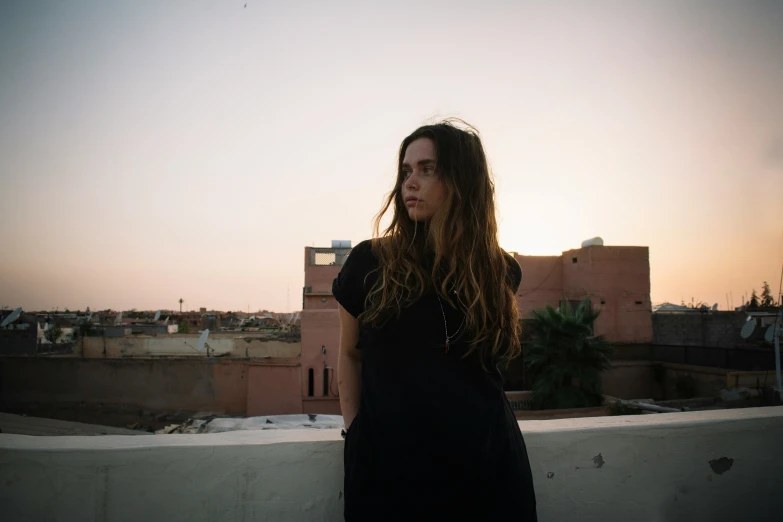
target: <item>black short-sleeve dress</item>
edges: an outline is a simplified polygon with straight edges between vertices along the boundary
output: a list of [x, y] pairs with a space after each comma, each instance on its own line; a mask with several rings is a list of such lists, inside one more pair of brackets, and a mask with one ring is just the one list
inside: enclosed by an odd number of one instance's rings
[[[462, 359], [466, 345], [459, 337], [445, 351], [445, 322], [435, 293], [404, 309], [398, 319], [378, 328], [360, 325], [359, 347], [362, 351], [362, 384], [359, 410], [346, 435], [344, 459], [345, 472], [344, 495], [346, 521], [417, 520], [536, 521], [536, 510], [534, 488], [525, 444], [518, 424], [505, 395], [499, 370], [484, 371], [475, 353]], [[365, 297], [377, 279], [378, 259], [373, 255], [370, 240], [355, 246], [333, 284], [333, 294], [346, 311], [356, 317], [364, 310]], [[462, 316], [442, 301], [450, 335], [458, 329]], [[521, 270], [515, 259], [508, 254], [509, 280], [515, 292], [521, 280]]]

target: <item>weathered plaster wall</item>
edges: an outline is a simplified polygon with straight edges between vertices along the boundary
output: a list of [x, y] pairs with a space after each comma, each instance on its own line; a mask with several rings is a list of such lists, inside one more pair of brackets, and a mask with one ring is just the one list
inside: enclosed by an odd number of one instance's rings
[[[155, 355], [162, 356], [186, 356], [203, 357], [206, 352], [196, 350], [198, 335], [192, 336], [180, 336], [162, 336], [150, 337], [142, 336], [109, 338], [105, 337], [90, 337], [82, 339], [83, 357], [99, 358], [103, 357], [114, 358]], [[233, 338], [210, 338], [208, 342], [211, 354], [221, 355], [230, 353], [234, 348]]]
[[[338, 265], [324, 266], [310, 266], [310, 248], [306, 247], [304, 265], [305, 273], [305, 289], [311, 293], [303, 296], [303, 309], [301, 319], [301, 340], [302, 344], [300, 390], [303, 413], [339, 414], [339, 392], [337, 386], [337, 362], [339, 350], [339, 324], [338, 303], [331, 293], [333, 281], [343, 266]], [[311, 369], [313, 374], [312, 396], [309, 395], [309, 373]], [[324, 382], [329, 392], [324, 396]], [[323, 371], [326, 366], [327, 379]], [[327, 351], [324, 355], [322, 347]]]
[[[62, 521], [215, 520], [342, 521], [342, 441], [337, 430], [282, 430], [145, 437], [31, 437], [0, 434], [0, 501], [5, 522], [56, 519]], [[540, 521], [623, 522], [634, 520], [646, 521], [777, 522], [783, 509], [783, 498], [780, 494], [783, 458], [779, 435], [783, 430], [783, 407], [687, 413], [520, 422], [531, 461]]]
[[651, 315], [649, 249], [645, 247], [592, 246], [563, 252], [563, 290], [569, 299], [575, 300], [590, 297], [593, 307], [602, 312], [595, 325], [596, 334], [605, 335], [612, 342], [635, 343], [648, 343], [652, 341], [652, 322]]
[[300, 393], [301, 388], [300, 379], [301, 373], [299, 363], [289, 365], [271, 366], [252, 365], [248, 367], [249, 377], [247, 395], [247, 409], [246, 416], [277, 415], [303, 413], [302, 404]]
[[331, 292], [332, 282], [341, 269], [340, 265], [311, 266], [309, 263], [310, 257], [310, 247], [306, 247], [304, 263], [305, 269], [305, 278], [304, 287], [311, 287], [311, 292]]
[[247, 337], [240, 339], [235, 339], [232, 354], [233, 357], [243, 357], [258, 358], [262, 357], [271, 358], [295, 358], [300, 356], [301, 352], [301, 341], [290, 342], [275, 340], [260, 339], [253, 337]]
[[516, 295], [521, 317], [527, 317], [533, 309], [540, 308], [547, 304], [556, 307], [563, 295], [563, 273], [561, 256], [534, 256], [516, 255], [516, 259], [519, 263], [522, 270], [522, 279]]
[[602, 373], [603, 391], [607, 395], [623, 399], [640, 399], [651, 398], [655, 400], [666, 400], [696, 397], [719, 397], [722, 389], [726, 388], [726, 369], [653, 361], [612, 361], [612, 368]]
[[[173, 335], [120, 337], [116, 338], [102, 337], [86, 337], [78, 342], [74, 355], [90, 358], [112, 358], [158, 356], [197, 357], [203, 358], [206, 354], [206, 350], [198, 351], [196, 348], [199, 335], [190, 335], [179, 334]], [[291, 342], [257, 336], [244, 336], [221, 334], [210, 334], [207, 342], [211, 355], [239, 358], [250, 357], [288, 358], [298, 356], [301, 350], [301, 344], [297, 339]]]
[[338, 305], [336, 300], [332, 294], [317, 294], [315, 295], [306, 295], [304, 299], [304, 305], [303, 309], [314, 310], [320, 309], [325, 310], [336, 310]]
[[[314, 376], [314, 397], [324, 397], [324, 364], [328, 369], [330, 380], [327, 384], [329, 389], [328, 397], [336, 398], [339, 394], [337, 387], [336, 371], [339, 351], [339, 318], [337, 309], [325, 310], [304, 309], [302, 313], [302, 323], [303, 327], [301, 332], [302, 352], [301, 361], [302, 379], [301, 397], [308, 397], [308, 370], [312, 368]], [[327, 411], [308, 411], [312, 413], [330, 413]], [[326, 354], [322, 354], [322, 346], [326, 349]], [[310, 406], [317, 408], [317, 402]]]
[[294, 358], [266, 362], [249, 360], [191, 358], [173, 359], [139, 359], [9, 358], [0, 359], [0, 382], [4, 404], [16, 409], [43, 404], [92, 404], [132, 406], [153, 411], [169, 412], [176, 411], [189, 412], [208, 411], [221, 412], [232, 415], [264, 415], [298, 413], [302, 412], [298, 359]]
[[[303, 413], [316, 414], [330, 414], [341, 415], [342, 413], [339, 400], [339, 397], [326, 398], [320, 397], [306, 397], [302, 399]], [[336, 381], [334, 387], [336, 390]]]
[[654, 371], [654, 364], [648, 361], [616, 361], [612, 361], [612, 367], [602, 373], [602, 379], [603, 393], [610, 396], [623, 399], [640, 399], [651, 398], [655, 399], [662, 398], [663, 394], [661, 387], [655, 380]]
[[[332, 282], [341, 267], [335, 266], [317, 267], [308, 267], [306, 274], [306, 286], [312, 282], [315, 286], [312, 287], [312, 291], [304, 294], [303, 301], [303, 310], [307, 309], [311, 310], [318, 309], [337, 310], [338, 304], [331, 292], [332, 288]], [[311, 271], [316, 273], [316, 276], [311, 275]]]
[[694, 397], [719, 397], [722, 389], [726, 388], [726, 375], [728, 370], [717, 368], [667, 363], [660, 365], [664, 368], [663, 377], [659, 387], [662, 392], [660, 397], [655, 397], [663, 400]]

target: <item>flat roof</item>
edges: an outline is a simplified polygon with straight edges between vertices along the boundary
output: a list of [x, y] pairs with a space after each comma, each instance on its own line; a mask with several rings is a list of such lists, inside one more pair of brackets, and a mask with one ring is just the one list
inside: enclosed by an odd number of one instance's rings
[[3, 434], [13, 434], [39, 436], [65, 436], [116, 435], [153, 435], [146, 431], [74, 422], [12, 414], [0, 412], [0, 428]]

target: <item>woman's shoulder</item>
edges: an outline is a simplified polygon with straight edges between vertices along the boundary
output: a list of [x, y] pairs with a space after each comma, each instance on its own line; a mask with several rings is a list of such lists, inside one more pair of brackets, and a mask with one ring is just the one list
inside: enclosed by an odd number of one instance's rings
[[332, 285], [332, 293], [340, 304], [354, 317], [358, 317], [364, 309], [364, 302], [372, 284], [367, 277], [374, 271], [378, 263], [372, 249], [372, 239], [361, 242], [351, 249]]
[[358, 244], [351, 249], [348, 259], [353, 264], [368, 265], [377, 264], [377, 256], [374, 249], [374, 242], [377, 240], [368, 239], [358, 243]]
[[355, 252], [364, 253], [368, 253], [372, 251], [372, 247], [373, 239], [367, 239], [358, 243], [356, 246], [352, 247], [351, 253]]
[[521, 266], [514, 256], [503, 250], [503, 255], [508, 267], [508, 281], [515, 294], [521, 282], [522, 274]]
[[341, 267], [341, 273], [346, 277], [355, 277], [363, 279], [370, 273], [375, 271], [379, 265], [379, 260], [376, 239], [369, 239], [360, 242], [350, 250]]
[[501, 250], [506, 261], [510, 268], [511, 267], [519, 267], [519, 264], [515, 256], [506, 251], [501, 249]]

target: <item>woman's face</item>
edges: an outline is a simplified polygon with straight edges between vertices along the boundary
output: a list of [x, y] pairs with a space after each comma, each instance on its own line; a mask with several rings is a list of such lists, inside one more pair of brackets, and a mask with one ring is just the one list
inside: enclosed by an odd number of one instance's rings
[[410, 143], [406, 149], [402, 163], [403, 178], [401, 190], [403, 200], [411, 219], [417, 221], [425, 221], [431, 218], [444, 203], [447, 195], [447, 188], [436, 171], [436, 153], [433, 141], [428, 138], [420, 138]]

